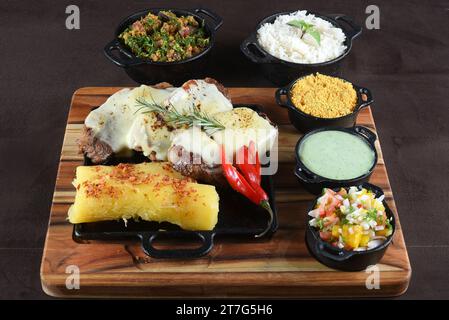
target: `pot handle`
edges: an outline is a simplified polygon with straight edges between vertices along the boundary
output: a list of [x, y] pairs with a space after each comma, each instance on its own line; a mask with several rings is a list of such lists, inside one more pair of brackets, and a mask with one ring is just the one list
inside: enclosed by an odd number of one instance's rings
[[[145, 233], [140, 235], [142, 243], [142, 248], [145, 253], [149, 256], [154, 258], [169, 259], [177, 259], [198, 258], [207, 254], [213, 247], [213, 238], [216, 233], [210, 232], [196, 232], [195, 235], [201, 240], [202, 244], [198, 248], [190, 249], [158, 249], [153, 246], [153, 243], [158, 236], [167, 231], [158, 231], [153, 233]], [[170, 238], [178, 238], [182, 239], [186, 234], [183, 232], [170, 232]]]
[[[345, 15], [341, 14], [332, 14], [334, 15], [329, 15], [329, 17], [333, 18], [346, 33], [350, 41], [359, 36], [362, 32], [362, 28], [353, 22], [352, 19]], [[346, 28], [343, 26], [346, 26], [350, 28]]]
[[215, 31], [219, 29], [223, 23], [223, 19], [215, 13], [207, 9], [203, 8], [202, 8], [195, 9], [194, 13], [201, 15], [201, 14], [210, 18], [213, 22], [213, 28]]
[[377, 137], [375, 133], [365, 127], [361, 126], [355, 126], [354, 129], [355, 132], [363, 136], [373, 145], [377, 139]]
[[318, 240], [315, 245], [315, 250], [325, 257], [334, 261], [341, 262], [348, 259], [354, 255], [354, 251], [342, 251], [333, 250], [331, 251], [326, 248], [322, 242], [321, 244]]
[[275, 93], [275, 97], [276, 103], [280, 106], [285, 108], [289, 108], [290, 106], [287, 101], [282, 98], [283, 96], [287, 97], [288, 91], [288, 89], [286, 88], [278, 88]]
[[355, 86], [358, 93], [361, 95], [363, 94], [367, 96], [366, 101], [364, 101], [360, 104], [359, 109], [365, 108], [366, 107], [370, 105], [374, 102], [372, 94], [370, 90], [366, 88], [362, 87], [359, 87]]
[[300, 167], [300, 165], [297, 165], [294, 171], [295, 176], [301, 180], [306, 183], [319, 183], [323, 181], [322, 179], [312, 173], [307, 172], [307, 171]]
[[276, 62], [268, 55], [267, 55], [259, 45], [256, 38], [254, 34], [253, 34], [243, 41], [240, 47], [241, 50], [248, 59], [255, 63], [267, 63]]
[[[133, 57], [129, 54], [121, 49], [119, 41], [115, 39], [110, 42], [104, 47], [104, 53], [108, 59], [118, 66], [121, 67], [128, 67], [140, 64], [142, 63], [140, 59]], [[129, 59], [123, 59], [113, 53], [115, 51], [119, 51], [126, 55]]]

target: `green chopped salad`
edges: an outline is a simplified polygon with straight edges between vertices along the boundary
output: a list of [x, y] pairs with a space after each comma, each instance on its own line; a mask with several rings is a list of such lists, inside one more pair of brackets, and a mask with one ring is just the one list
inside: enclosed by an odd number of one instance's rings
[[139, 58], [146, 59], [156, 62], [171, 62], [184, 60], [198, 54], [206, 49], [209, 44], [210, 39], [207, 35], [203, 24], [201, 24], [192, 16], [178, 16], [170, 11], [160, 11], [157, 15], [150, 13], [133, 23], [118, 36], [130, 50], [134, 54]]

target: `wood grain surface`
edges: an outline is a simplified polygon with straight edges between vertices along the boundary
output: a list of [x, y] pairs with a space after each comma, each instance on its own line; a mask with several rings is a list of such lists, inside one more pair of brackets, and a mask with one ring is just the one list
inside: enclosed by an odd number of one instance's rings
[[[279, 229], [269, 241], [246, 241], [217, 238], [213, 250], [205, 257], [193, 260], [160, 260], [150, 258], [143, 253], [139, 243], [109, 243], [92, 241], [81, 245], [72, 240], [72, 225], [66, 221], [67, 211], [74, 198], [75, 190], [71, 183], [77, 166], [82, 164], [82, 156], [78, 152], [76, 140], [80, 135], [84, 119], [92, 108], [100, 105], [113, 93], [121, 88], [115, 87], [90, 87], [77, 90], [73, 95], [60, 161], [41, 267], [41, 280], [44, 291], [49, 295], [61, 297], [259, 297], [337, 297], [394, 296], [402, 294], [407, 288], [412, 273], [400, 223], [379, 143], [375, 142], [379, 155], [379, 161], [370, 181], [384, 189], [387, 201], [397, 218], [397, 231], [392, 243], [378, 266], [380, 273], [380, 289], [367, 290], [365, 283], [369, 274], [365, 272], [342, 272], [327, 268], [309, 255], [304, 240], [305, 222], [308, 206], [314, 197], [301, 187], [293, 174], [294, 162], [294, 147], [301, 134], [290, 125], [286, 111], [274, 103], [274, 88], [230, 88], [233, 103], [261, 104], [271, 120], [279, 125], [279, 169], [274, 177], [279, 221]], [[65, 285], [67, 277], [66, 268], [74, 264], [80, 268], [80, 290], [68, 290]], [[358, 124], [376, 130], [370, 107], [359, 113]]]

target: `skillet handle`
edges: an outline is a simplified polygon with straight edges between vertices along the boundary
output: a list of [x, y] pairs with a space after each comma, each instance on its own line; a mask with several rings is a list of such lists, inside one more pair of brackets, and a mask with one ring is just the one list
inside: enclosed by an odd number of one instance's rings
[[297, 178], [306, 183], [319, 183], [323, 181], [321, 178], [316, 175], [310, 173], [306, 171], [298, 165], [295, 168], [294, 173]]
[[371, 105], [374, 102], [372, 94], [370, 90], [366, 88], [362, 87], [359, 87], [355, 86], [357, 91], [361, 96], [362, 94], [366, 96], [366, 100], [365, 100], [360, 104], [359, 109], [359, 110], [366, 107]]
[[254, 34], [253, 34], [243, 41], [240, 47], [241, 50], [245, 56], [253, 62], [256, 63], [271, 63], [276, 61], [267, 54], [265, 53], [258, 43], [256, 38]]
[[317, 252], [323, 256], [334, 261], [340, 262], [344, 261], [348, 259], [354, 255], [354, 251], [349, 251], [337, 250], [333, 251], [327, 250], [327, 248], [319, 241], [317, 241], [315, 245], [316, 246], [315, 248], [316, 252]]
[[351, 41], [357, 37], [362, 33], [362, 28], [353, 22], [353, 20], [347, 16], [342, 14], [333, 14], [329, 15], [329, 17], [334, 19], [345, 32], [346, 30], [346, 34], [349, 40]]
[[[190, 249], [158, 249], [153, 246], [153, 242], [157, 239], [157, 237], [166, 232], [162, 231], [158, 231], [153, 233], [145, 233], [140, 235], [142, 243], [142, 247], [145, 253], [149, 256], [160, 259], [187, 259], [198, 258], [207, 254], [213, 247], [213, 238], [216, 233], [210, 232], [195, 232], [194, 234], [201, 240], [202, 244], [198, 248]], [[170, 232], [170, 238], [186, 239], [186, 235], [191, 236], [191, 233], [179, 232]]]
[[199, 15], [203, 15], [208, 17], [213, 21], [213, 25], [212, 26], [215, 31], [219, 29], [223, 23], [223, 19], [215, 13], [207, 9], [203, 8], [199, 8], [194, 10], [194, 12]]
[[286, 88], [278, 88], [275, 93], [275, 97], [276, 103], [280, 106], [285, 108], [289, 108], [290, 106], [287, 101], [289, 100], [282, 100], [284, 99], [281, 97], [285, 97], [285, 99], [287, 99], [288, 89]]
[[[140, 59], [133, 57], [129, 54], [121, 49], [119, 41], [115, 39], [110, 42], [104, 47], [104, 53], [107, 58], [115, 64], [120, 67], [124, 67], [124, 68], [140, 64], [142, 63]], [[121, 59], [123, 58], [113, 53], [116, 51], [119, 51], [128, 57], [128, 59]]]
[[355, 132], [363, 136], [373, 145], [377, 139], [377, 137], [375, 133], [365, 127], [361, 126], [355, 126], [354, 129]]

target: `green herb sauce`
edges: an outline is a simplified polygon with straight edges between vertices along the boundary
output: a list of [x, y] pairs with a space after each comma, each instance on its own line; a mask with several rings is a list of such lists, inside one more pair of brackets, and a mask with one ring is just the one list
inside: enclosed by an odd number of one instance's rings
[[360, 138], [354, 135], [345, 132], [333, 130], [323, 131], [311, 135], [305, 139], [301, 145], [299, 152], [299, 158], [304, 165], [312, 172], [323, 177], [336, 180], [344, 180], [356, 178], [365, 174], [369, 171], [373, 164], [375, 159], [375, 155], [370, 145]]

